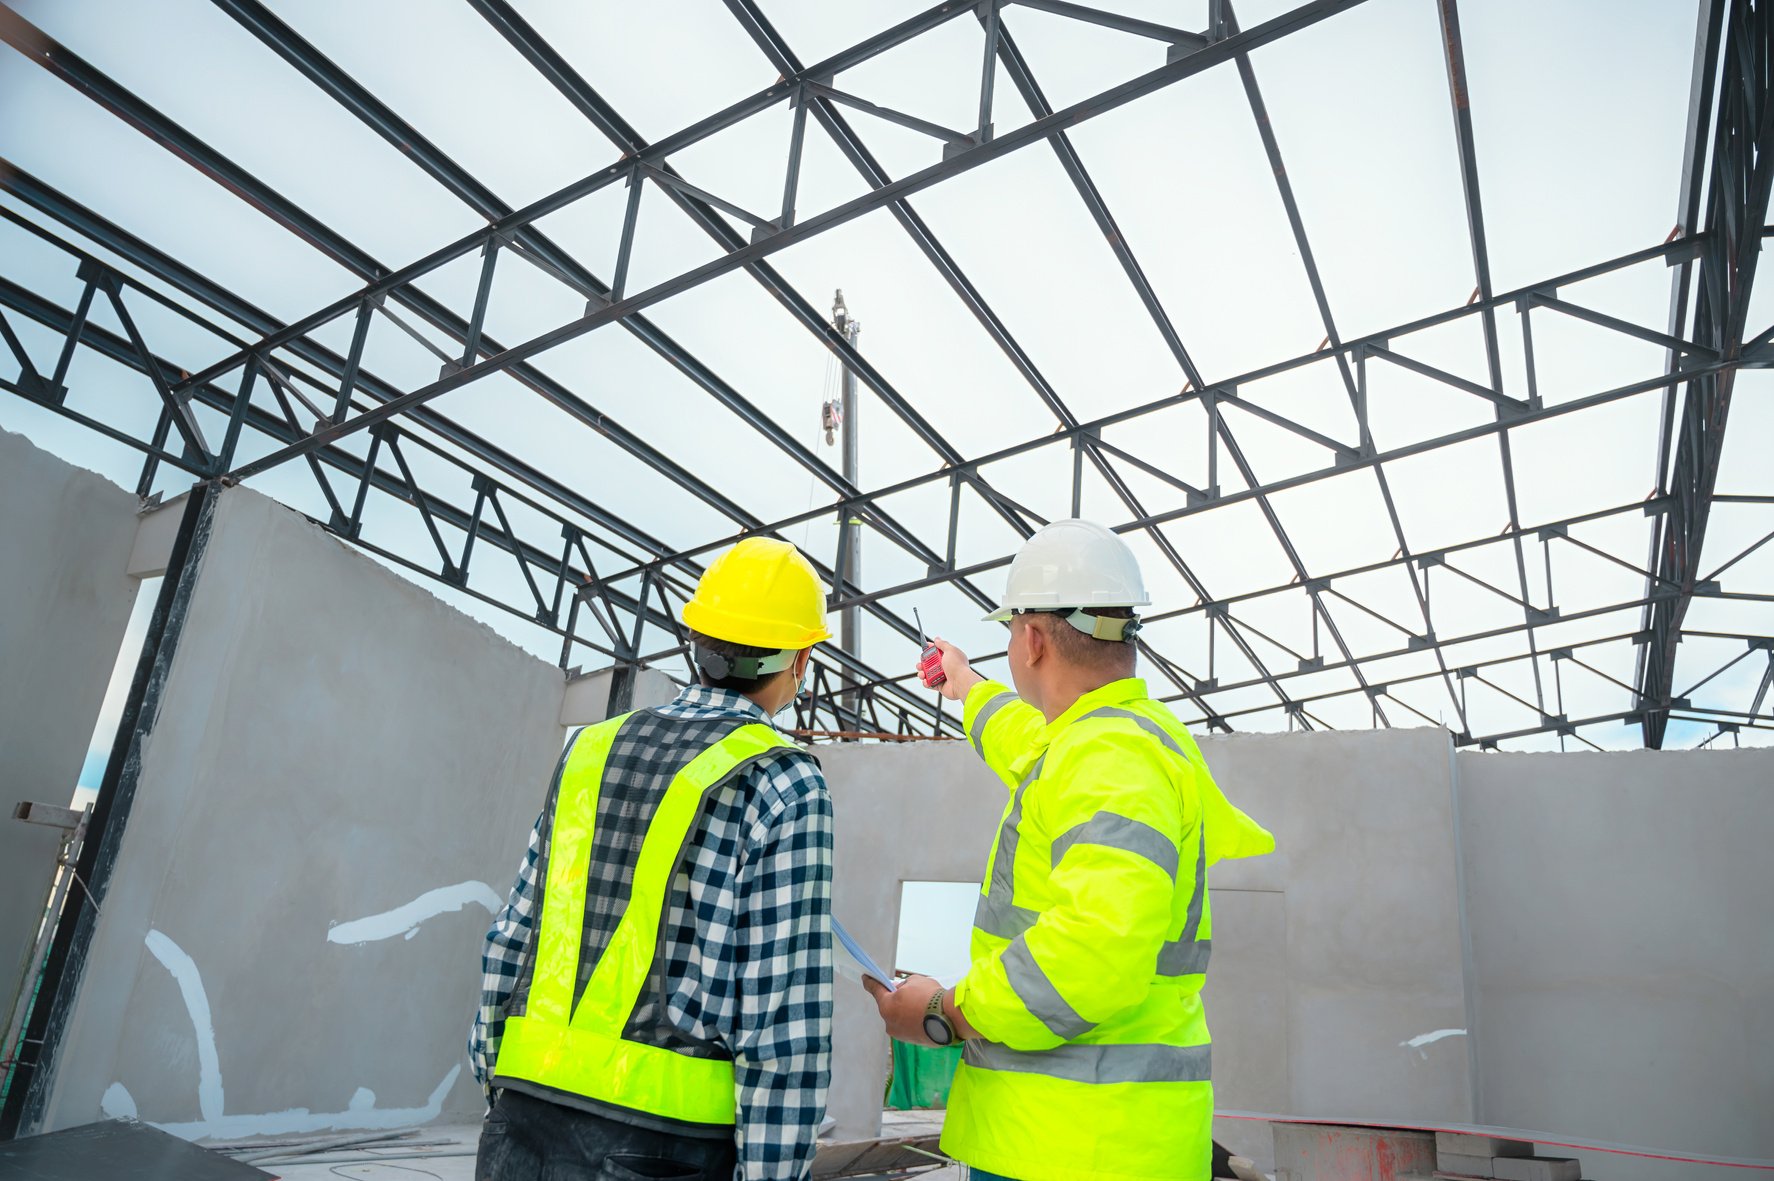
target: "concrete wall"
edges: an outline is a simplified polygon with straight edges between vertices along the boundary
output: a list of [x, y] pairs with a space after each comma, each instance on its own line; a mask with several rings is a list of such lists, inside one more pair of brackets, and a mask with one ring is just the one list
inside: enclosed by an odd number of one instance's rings
[[478, 990], [478, 941], [509, 886], [561, 745], [562, 674], [255, 492], [237, 488], [222, 495], [156, 725], [144, 747], [141, 778], [51, 1095], [47, 1127], [63, 1127], [133, 1110], [186, 1136], [404, 1125], [481, 1108], [463, 1049]]
[[[238, 488], [223, 494], [155, 729], [146, 742], [138, 791], [51, 1097], [49, 1128], [131, 1111], [189, 1136], [405, 1125], [479, 1110], [462, 1048], [478, 985], [475, 956], [488, 914], [507, 888], [568, 724], [597, 720], [598, 678], [575, 682], [263, 497]], [[1774, 752], [1533, 756], [1454, 755], [1444, 731], [1405, 731], [1213, 737], [1202, 748], [1226, 793], [1278, 834], [1280, 852], [1212, 871], [1215, 957], [1207, 995], [1222, 1109], [1507, 1124], [1713, 1154], [1773, 1157], [1774, 950], [1764, 912], [1773, 892]], [[134, 498], [0, 434], [0, 482], [53, 491], [44, 504], [5, 495], [0, 541], [34, 561], [0, 564], [0, 596], [30, 606], [0, 618], [6, 665], [34, 670], [0, 684], [6, 790], [43, 799], [35, 783], [72, 784], [129, 604]], [[836, 913], [882, 959], [897, 946], [904, 881], [978, 881], [1008, 793], [963, 743], [823, 747], [837, 812]], [[839, 982], [833, 1108], [843, 1140], [876, 1134], [888, 1051], [871, 1003], [856, 984]], [[1263, 1161], [1270, 1157], [1265, 1125], [1221, 1120], [1219, 1137]], [[1607, 1159], [1589, 1173], [1621, 1181], [1705, 1174]], [[636, 694], [670, 696], [663, 677]]]
[[[1215, 949], [1205, 996], [1215, 1043], [1216, 1100], [1223, 1110], [1457, 1121], [1472, 1119], [1472, 1067], [1464, 975], [1450, 738], [1438, 729], [1223, 736], [1202, 740], [1203, 755], [1227, 796], [1276, 833], [1277, 854], [1217, 866], [1210, 876]], [[1260, 1126], [1221, 1120], [1221, 1141], [1268, 1158], [1267, 1130]]]
[[[897, 946], [901, 889], [905, 881], [981, 881], [994, 833], [1008, 801], [1008, 791], [965, 742], [915, 743], [819, 747], [818, 754], [832, 793], [835, 817], [834, 914], [878, 961], [887, 966]], [[858, 983], [840, 977], [836, 987], [833, 1086], [828, 1113], [838, 1121], [833, 1137], [840, 1141], [870, 1138], [878, 1134], [889, 1049], [875, 1004]]]
[[38, 449], [21, 436], [0, 429], [0, 1027], [4, 1026], [40, 919], [60, 838], [58, 830], [11, 820], [15, 805], [26, 800], [65, 806], [75, 787], [139, 585], [126, 572], [136, 529], [137, 498], [91, 472], [76, 468]]
[[[1774, 1158], [1774, 857], [1774, 750], [1460, 756], [1458, 759], [1481, 1038], [1482, 1112], [1489, 1123], [1551, 1129], [1582, 1137], [1728, 1156]], [[1714, 1171], [1608, 1159], [1587, 1173], [1611, 1178], [1707, 1176]]]
[[[1467, 1027], [1452, 826], [1451, 747], [1444, 731], [1245, 736], [1208, 742], [1203, 751], [1227, 794], [1277, 833], [1282, 853], [1220, 866], [1211, 873], [1215, 955], [1207, 999], [1221, 1106], [1248, 1110], [1458, 1119], [1471, 1116], [1470, 1065], [1465, 1037], [1446, 1037], [1418, 1048], [1407, 1044], [1424, 1033]], [[897, 945], [901, 885], [907, 881], [978, 881], [1008, 794], [965, 743], [842, 747], [821, 749], [837, 815], [836, 913], [880, 959]], [[854, 984], [840, 981], [832, 1108], [842, 1137], [875, 1135], [887, 1049], [872, 1002]], [[1267, 1129], [1242, 1129], [1266, 1146]]]
[[[1278, 835], [1276, 855], [1218, 866], [1210, 874], [1215, 952], [1206, 997], [1215, 1043], [1216, 1093], [1221, 1110], [1495, 1124], [1649, 1148], [1774, 1159], [1774, 946], [1766, 911], [1774, 892], [1774, 751], [1541, 755], [1455, 754], [1443, 730], [1214, 736], [1201, 746], [1225, 792]], [[1007, 794], [963, 743], [823, 748], [837, 814], [836, 913], [880, 959], [896, 947], [904, 881], [978, 881]], [[854, 983], [839, 981], [832, 1111], [843, 1139], [875, 1134], [887, 1054], [872, 1004]], [[1713, 1177], [1719, 1169], [1588, 1153], [1586, 1175], [1624, 1181]], [[1266, 1123], [1222, 1118], [1215, 1135], [1263, 1163], [1274, 1159]]]

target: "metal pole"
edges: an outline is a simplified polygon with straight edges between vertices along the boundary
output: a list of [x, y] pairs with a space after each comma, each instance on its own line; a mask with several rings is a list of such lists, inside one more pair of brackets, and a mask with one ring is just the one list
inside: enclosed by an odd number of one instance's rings
[[[843, 370], [841, 386], [841, 417], [842, 475], [847, 485], [853, 488], [860, 487], [858, 475], [859, 437], [857, 415], [857, 381], [855, 372], [846, 364]], [[857, 508], [851, 506], [844, 510], [844, 518], [840, 525], [847, 559], [842, 566], [845, 579], [861, 589], [861, 524]], [[840, 623], [840, 645], [847, 653], [860, 658], [859, 607], [849, 606], [842, 609]], [[833, 324], [851, 346], [855, 348], [861, 324], [849, 315], [841, 289], [834, 294]], [[843, 697], [845, 709], [855, 709], [857, 705], [854, 677], [847, 671], [844, 677], [847, 687]], [[841, 597], [848, 597], [840, 585], [833, 590]]]

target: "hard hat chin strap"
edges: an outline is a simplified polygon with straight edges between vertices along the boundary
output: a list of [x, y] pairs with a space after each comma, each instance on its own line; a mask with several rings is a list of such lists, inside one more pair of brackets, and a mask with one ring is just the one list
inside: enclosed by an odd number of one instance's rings
[[694, 655], [696, 665], [714, 681], [730, 678], [752, 680], [791, 668], [799, 650], [788, 649], [762, 656], [727, 656], [700, 646], [695, 646]]

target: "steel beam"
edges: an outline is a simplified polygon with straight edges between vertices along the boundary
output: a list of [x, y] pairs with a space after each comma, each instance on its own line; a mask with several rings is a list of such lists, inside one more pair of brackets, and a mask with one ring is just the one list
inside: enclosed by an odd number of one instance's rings
[[[1225, 0], [1211, 2], [1205, 35], [1133, 20], [1061, 0], [940, 3], [838, 54], [804, 68], [752, 0], [728, 0], [728, 5], [782, 77], [777, 83], [650, 145], [503, 0], [467, 0], [511, 44], [613, 141], [619, 160], [520, 210], [499, 203], [493, 193], [256, 0], [214, 0], [246, 28], [460, 199], [490, 224], [395, 272], [364, 253], [64, 48], [34, 34], [21, 18], [0, 8], [0, 36], [323, 251], [365, 280], [357, 292], [293, 325], [280, 325], [62, 199], [39, 192], [33, 205], [248, 328], [257, 342], [240, 344], [233, 357], [183, 380], [171, 380], [145, 343], [86, 331], [92, 285], [76, 311], [49, 312], [67, 331], [55, 373], [45, 376], [8, 340], [21, 359], [19, 382], [0, 385], [42, 403], [64, 376], [76, 341], [142, 360], [149, 379], [167, 387], [155, 438], [143, 440], [89, 417], [84, 420], [162, 461], [242, 475], [269, 467], [230, 462], [241, 429], [252, 429], [282, 443], [272, 463], [298, 458], [309, 465], [332, 506], [336, 529], [355, 537], [370, 488], [414, 503], [436, 542], [442, 572], [390, 555], [373, 541], [356, 540], [372, 552], [383, 553], [418, 573], [452, 581], [466, 592], [527, 618], [557, 617], [567, 587], [575, 541], [547, 550], [515, 536], [504, 513], [507, 484], [528, 488], [539, 499], [526, 502], [553, 517], [557, 506], [609, 532], [628, 567], [613, 575], [586, 577], [596, 583], [590, 596], [571, 595], [566, 648], [599, 645], [573, 635], [583, 604], [623, 661], [671, 660], [683, 652], [682, 636], [676, 632], [667, 587], [681, 593], [699, 558], [736, 535], [773, 531], [828, 515], [831, 504], [773, 525], [754, 518], [701, 482], [691, 488], [732, 520], [737, 533], [684, 551], [625, 533], [626, 524], [456, 427], [425, 403], [449, 389], [500, 370], [589, 424], [594, 411], [527, 360], [600, 324], [617, 322], [823, 482], [834, 503], [865, 518], [930, 569], [925, 578], [881, 589], [838, 577], [837, 606], [863, 606], [911, 634], [884, 604], [920, 586], [950, 583], [977, 602], [986, 598], [972, 580], [1007, 559], [995, 558], [958, 567], [952, 540], [945, 554], [902, 529], [878, 505], [894, 493], [948, 479], [952, 486], [950, 537], [966, 482], [1015, 530], [1025, 533], [1040, 517], [993, 488], [982, 467], [1044, 447], [1065, 447], [1075, 486], [1087, 461], [1103, 475], [1129, 516], [1114, 525], [1123, 532], [1144, 531], [1202, 600], [1152, 617], [1153, 622], [1203, 613], [1245, 651], [1258, 675], [1237, 685], [1218, 686], [1218, 692], [1261, 686], [1277, 695], [1278, 705], [1214, 713], [1214, 691], [1195, 693], [1197, 678], [1148, 646], [1152, 666], [1196, 701], [1214, 725], [1281, 707], [1300, 725], [1321, 724], [1308, 707], [1326, 697], [1359, 693], [1377, 708], [1386, 686], [1367, 683], [1364, 670], [1374, 662], [1426, 648], [1435, 653], [1441, 678], [1456, 711], [1462, 695], [1453, 692], [1443, 648], [1483, 638], [1522, 635], [1540, 701], [1521, 703], [1541, 710], [1542, 726], [1510, 735], [1473, 736], [1462, 715], [1460, 739], [1490, 744], [1527, 733], [1573, 732], [1560, 705], [1547, 719], [1535, 628], [1546, 624], [1528, 593], [1523, 547], [1537, 532], [1548, 546], [1575, 522], [1522, 526], [1516, 503], [1508, 430], [1681, 384], [1711, 390], [1713, 416], [1665, 433], [1681, 440], [1668, 496], [1584, 519], [1626, 511], [1651, 511], [1659, 538], [1681, 539], [1680, 556], [1690, 566], [1688, 580], [1670, 573], [1668, 546], [1657, 543], [1643, 601], [1648, 619], [1667, 616], [1703, 588], [1693, 576], [1734, 371], [1771, 360], [1745, 345], [1737, 324], [1734, 349], [1705, 327], [1722, 309], [1747, 303], [1748, 277], [1743, 275], [1742, 243], [1762, 237], [1768, 203], [1763, 157], [1767, 118], [1742, 119], [1755, 146], [1722, 165], [1760, 208], [1733, 208], [1738, 233], [1728, 244], [1715, 201], [1703, 234], [1690, 216], [1677, 240], [1514, 292], [1498, 294], [1491, 287], [1456, 0], [1439, 0], [1478, 299], [1357, 341], [1341, 341], [1250, 61], [1250, 50], [1360, 1], [1312, 4], [1243, 32]], [[1066, 133], [1077, 123], [1225, 60], [1237, 64], [1326, 332], [1326, 346], [1210, 386], [1196, 369]], [[1189, 383], [1184, 392], [1083, 422], [1062, 399], [918, 215], [907, 198], [1011, 150], [1046, 140], [1059, 158]], [[889, 210], [1054, 416], [1059, 429], [970, 460], [940, 436], [903, 395], [824, 323], [824, 318], [772, 269], [770, 254], [876, 209]], [[853, 487], [646, 320], [640, 311], [656, 302], [734, 269], [743, 269], [881, 397], [932, 451], [941, 468], [874, 491]], [[889, 177], [843, 118], [841, 104], [870, 109], [869, 100], [830, 89], [838, 73], [966, 13], [978, 16], [986, 34], [978, 126], [946, 159], [901, 179]], [[1372, 608], [1342, 594], [1330, 584], [1352, 572], [1313, 577], [1293, 548], [1269, 504], [1270, 495], [1369, 466], [1380, 483], [1400, 552], [1372, 569], [1404, 569], [1417, 591], [1422, 633], [1391, 620], [1412, 642], [1397, 652], [1357, 653], [1344, 643], [1323, 595], [1376, 615]], [[654, 183], [722, 248], [722, 257], [641, 292], [626, 292], [627, 247], [609, 286], [536, 230], [532, 222], [612, 183], [631, 183], [624, 241], [632, 243], [642, 186]], [[1496, 344], [1496, 310], [1511, 308], [1520, 316], [1528, 345], [1529, 311], [1537, 305], [1579, 316], [1672, 350], [1671, 369], [1658, 377], [1545, 406], [1530, 359], [1530, 385], [1526, 402], [1504, 395]], [[1481, 437], [1496, 436], [1504, 461], [1510, 522], [1499, 537], [1478, 538], [1430, 554], [1411, 554], [1404, 538], [1383, 464]], [[1171, 64], [1059, 111], [1052, 111], [1009, 37], [1017, 6], [1116, 28], [1172, 44]], [[1237, 494], [1181, 487], [1183, 505], [1146, 507], [1123, 478], [1124, 464], [1166, 478], [1144, 458], [1102, 440], [1105, 426], [1126, 427], [1162, 411], [1199, 399], [1211, 417], [1215, 453], [1224, 449], [1250, 486]], [[670, 155], [780, 102], [795, 104], [780, 217], [774, 223], [693, 184], [671, 169]], [[1288, 556], [1294, 582], [1215, 601], [1171, 545], [1162, 527], [1195, 513], [1253, 500]], [[1365, 407], [1365, 366], [1370, 355], [1497, 404], [1497, 421], [1380, 453], [1373, 445]], [[1468, 576], [1517, 605], [1523, 622], [1476, 636], [1437, 637], [1420, 565], [1499, 541], [1515, 551], [1520, 595]], [[590, 300], [586, 317], [511, 347], [485, 337], [493, 260], [507, 248]], [[462, 346], [438, 358], [461, 370], [417, 390], [396, 390], [361, 372], [364, 337], [377, 314], [394, 319], [394, 309], [381, 307], [387, 298]], [[1363, 436], [1352, 445], [1306, 428], [1236, 392], [1236, 386], [1329, 360], [1354, 404]], [[1670, 325], [1666, 333], [1612, 318], [1556, 299], [1558, 286], [1654, 259], [1678, 265]], [[813, 115], [867, 182], [870, 192], [833, 210], [797, 218], [800, 147], [808, 115]], [[1473, 314], [1482, 318], [1490, 381], [1471, 382], [1394, 352], [1394, 337]], [[1232, 405], [1325, 448], [1326, 465], [1262, 484], [1223, 416]], [[395, 441], [383, 435], [397, 414], [470, 457], [465, 462], [417, 435], [398, 436], [436, 450], [475, 483], [474, 509], [453, 506], [433, 490], [420, 490]], [[1311, 659], [1236, 617], [1236, 602], [1299, 591], [1313, 613]], [[413, 280], [471, 252], [485, 251], [481, 284], [471, 316], [458, 315], [412, 287]], [[521, 564], [528, 595], [511, 604], [465, 586], [474, 547], [479, 540], [505, 547]], [[205, 448], [186, 433], [186, 456], [175, 456], [163, 443], [174, 429], [184, 430], [176, 399], [186, 396], [229, 416], [229, 429], [214, 459], [191, 459]], [[909, 675], [887, 676], [840, 660], [849, 681], [868, 689], [853, 712], [829, 702], [841, 729], [882, 728], [874, 693], [906, 694]], [[990, 80], [996, 58], [1033, 111], [1033, 122], [997, 137], [991, 134]], [[1703, 8], [1695, 69], [1696, 108], [1711, 102], [1709, 55], [1723, 42], [1724, 0], [1711, 0], [1713, 20]], [[1716, 143], [1724, 143], [1726, 104], [1766, 105], [1765, 31], [1733, 52], [1760, 54], [1749, 91], [1721, 99]], [[1330, 695], [1290, 697], [1289, 682], [1330, 669], [1347, 669], [1356, 684]], [[1644, 686], [1634, 710], [1624, 714], [1660, 726], [1678, 704], [1665, 686]], [[308, 334], [337, 319], [355, 317], [352, 347], [345, 358], [318, 347]], [[1301, 663], [1298, 672], [1276, 672], [1263, 665], [1243, 632], [1288, 651]], [[1686, 334], [1679, 316], [1685, 315], [1689, 260], [1700, 254], [1702, 316]], [[1683, 204], [1697, 208], [1702, 159], [1698, 119], [1687, 157]], [[638, 653], [643, 621], [678, 634], [678, 646], [658, 653]], [[335, 445], [348, 432], [377, 426], [367, 463]], [[252, 406], [250, 391], [261, 374], [283, 414]], [[304, 438], [293, 400], [305, 403], [326, 437]], [[336, 493], [323, 471], [356, 464], [353, 487]], [[437, 523], [461, 529], [467, 538], [458, 555], [437, 532]], [[226, 393], [215, 383], [238, 368], [244, 377], [241, 396]], [[1338, 647], [1333, 665], [1318, 654], [1318, 624]], [[1562, 623], [1633, 607], [1631, 603], [1565, 614]], [[0, 286], [0, 304], [18, 310], [29, 294]], [[1672, 645], [1683, 635], [1678, 613], [1656, 634]], [[1632, 563], [1570, 537], [1571, 543], [1631, 569]], [[929, 708], [912, 695], [900, 698], [900, 727], [909, 709]], [[399, 476], [377, 467], [381, 449], [404, 470]], [[615, 436], [616, 444], [648, 456], [641, 439]], [[752, 224], [749, 236], [722, 218], [721, 210]], [[553, 608], [534, 571], [553, 579]], [[303, 388], [320, 372], [318, 402]], [[1548, 608], [1558, 603], [1548, 563]], [[801, 709], [828, 708], [818, 692]], [[1738, 267], [1706, 269], [1719, 256]], [[1748, 0], [1732, 0], [1732, 13], [1749, 10]], [[1714, 194], [1721, 166], [1713, 150]], [[925, 127], [952, 140], [954, 129]]]
[[[349, 243], [70, 51], [11, 14], [0, 14], [0, 37], [44, 50], [56, 73], [211, 176], [225, 177], [230, 188], [306, 239], [321, 239], [329, 257], [367, 277], [383, 275], [344, 311], [384, 293], [400, 298], [434, 325], [466, 343], [473, 327], [415, 288], [392, 280], [413, 277], [429, 267], [411, 267], [393, 273]], [[625, 430], [615, 419], [588, 404], [530, 365], [511, 368], [519, 381], [746, 528], [755, 530], [758, 520], [710, 484]], [[643, 317], [631, 317], [624, 325], [653, 349], [809, 470], [835, 484], [843, 483], [806, 448]], [[330, 62], [305, 58], [301, 44], [288, 47], [313, 73], [338, 83], [340, 100], [373, 116], [373, 125], [392, 135], [403, 135], [401, 121], [366, 92], [341, 80]], [[428, 172], [453, 179], [458, 195], [474, 204], [492, 199], [470, 183], [448, 158], [427, 153]], [[223, 373], [250, 356], [267, 356], [270, 341], [292, 346], [298, 338], [291, 327], [270, 332], [258, 350], [241, 353], [190, 380]], [[875, 520], [884, 535], [928, 561], [932, 554], [886, 515], [876, 513]], [[908, 639], [917, 633], [910, 623], [882, 607], [873, 612]], [[483, 445], [465, 441], [463, 445], [509, 473], [514, 464]], [[539, 245], [559, 267], [578, 268], [576, 263], [542, 239]], [[266, 22], [259, 26], [267, 36], [277, 31], [276, 18], [241, 0], [242, 10], [258, 12]], [[605, 513], [589, 517], [620, 532], [626, 524]], [[482, 333], [481, 348], [494, 353], [502, 347]], [[64, 213], [72, 203], [55, 194], [51, 206]], [[471, 236], [471, 248], [479, 249], [489, 238], [485, 233]], [[322, 315], [301, 322], [311, 330], [331, 317]], [[378, 384], [365, 384], [388, 400], [396, 395]], [[14, 187], [6, 170], [0, 169], [0, 185]], [[587, 271], [577, 277], [602, 288]], [[435, 252], [426, 262], [435, 265], [443, 252]], [[971, 591], [978, 602], [988, 601], [981, 591]], [[415, 130], [413, 143], [424, 145]]]
[[[1037, 395], [1064, 427], [1077, 426], [1078, 419], [921, 218], [904, 199], [893, 202], [889, 208], [910, 237]], [[769, 59], [780, 71], [799, 71], [799, 61], [753, 0], [728, 0], [728, 6]], [[817, 107], [823, 125], [868, 183], [878, 187], [890, 179], [841, 115], [828, 103]], [[1119, 472], [1092, 447], [1080, 446], [1076, 450], [1079, 461], [1088, 455], [1094, 467], [1125, 506], [1138, 516], [1146, 512]], [[1202, 594], [1206, 593], [1164, 535], [1154, 530], [1150, 533], [1161, 554]], [[1015, 52], [1006, 37], [993, 37], [988, 29], [988, 40], [1000, 55]], [[951, 542], [945, 563], [952, 568], [955, 507], [951, 504]], [[1153, 655], [1148, 646], [1141, 647], [1149, 657]], [[1045, 106], [1033, 110], [1038, 115], [1045, 112]], [[1186, 684], [1171, 678], [1181, 689]]]
[[793, 245], [847, 223], [867, 213], [1108, 112], [1227, 60], [1236, 52], [1253, 50], [1363, 2], [1359, 0], [1310, 0], [1306, 4], [1214, 46], [1099, 93], [918, 172], [765, 237], [587, 314], [340, 424], [322, 426], [309, 441], [281, 450], [230, 473], [237, 479], [248, 478], [317, 447], [351, 435], [487, 375], [502, 372], [537, 355]]
[[[1678, 588], [1674, 595], [1652, 603], [1647, 614], [1652, 640], [1645, 650], [1639, 681], [1645, 745], [1662, 747], [1675, 675], [1682, 623], [1694, 595], [1737, 371], [1733, 362], [1740, 358], [1774, 175], [1774, 25], [1767, 3], [1731, 0], [1728, 27], [1723, 34], [1724, 58], [1706, 201], [1708, 234], [1699, 261], [1694, 340], [1726, 361], [1722, 368], [1695, 372], [1686, 387], [1681, 417], [1674, 436], [1674, 461], [1669, 480], [1673, 509], [1657, 540], [1654, 580]], [[1678, 374], [1689, 366], [1676, 364]]]
[[[445, 581], [477, 599], [560, 633], [560, 627], [532, 612], [481, 593], [452, 576], [455, 564], [443, 548], [434, 521], [465, 532], [473, 528], [481, 541], [510, 553], [523, 567], [534, 595], [537, 591], [528, 569], [533, 566], [563, 585], [582, 585], [586, 577], [545, 551], [518, 539], [500, 509], [501, 529], [486, 523], [474, 525], [474, 515], [421, 488], [402, 459], [400, 476], [386, 473], [371, 463], [334, 447], [315, 453], [315, 457], [360, 486], [354, 520], [361, 515], [362, 493], [369, 487], [420, 508], [443, 558], [443, 570], [423, 567], [333, 521], [317, 522], [357, 545], [420, 574]], [[60, 333], [76, 333], [80, 342], [112, 360], [147, 375], [158, 372], [165, 378], [181, 370], [171, 362], [138, 351], [131, 341], [83, 321], [12, 282], [0, 278], [0, 303]], [[275, 414], [241, 403], [217, 387], [203, 386], [194, 391], [195, 399], [277, 441], [290, 442], [304, 433]], [[670, 613], [607, 586], [601, 588], [606, 603], [666, 631], [677, 625]], [[102, 431], [125, 443], [148, 451], [152, 448], [121, 432], [59, 406], [53, 410]], [[468, 480], [484, 481], [486, 477], [435, 446], [409, 435], [407, 440], [423, 444], [433, 456], [457, 467]], [[878, 679], [878, 672], [840, 653], [821, 651], [821, 658]], [[927, 714], [931, 707], [915, 694], [897, 692], [899, 708]], [[507, 490], [534, 510], [551, 517], [557, 528], [575, 528], [544, 505]], [[613, 659], [621, 659], [619, 652], [574, 635], [567, 629], [566, 638]], [[699, 568], [690, 564], [676, 570], [693, 580]], [[183, 462], [165, 453], [156, 453], [169, 462]], [[490, 486], [496, 501], [500, 485]]]

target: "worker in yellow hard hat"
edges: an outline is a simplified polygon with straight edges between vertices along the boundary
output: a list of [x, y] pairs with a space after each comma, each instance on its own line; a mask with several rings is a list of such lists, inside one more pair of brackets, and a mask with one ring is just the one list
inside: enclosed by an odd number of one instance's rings
[[1092, 521], [1056, 521], [1028, 539], [1011, 564], [1003, 605], [987, 618], [1009, 624], [1008, 660], [1015, 689], [980, 676], [957, 647], [940, 641], [945, 696], [962, 703], [969, 742], [1010, 792], [975, 914], [969, 969], [950, 990], [926, 976], [906, 979], [894, 993], [869, 980], [890, 1036], [927, 1045], [967, 1041], [949, 1100], [941, 1146], [979, 1181], [1208, 1181], [1210, 1169], [1213, 1099], [1209, 1037], [1201, 997], [1212, 943], [1207, 868], [1218, 860], [1270, 852], [1273, 836], [1225, 800], [1185, 726], [1136, 679], [1137, 609], [1149, 602], [1134, 553], [1116, 534]]
[[788, 542], [748, 537], [711, 563], [683, 612], [699, 677], [669, 704], [624, 715], [579, 731], [560, 761], [509, 900], [486, 937], [482, 1002], [470, 1039], [471, 1061], [492, 1102], [477, 1153], [476, 1181], [512, 1181], [547, 1176], [672, 1177], [754, 1181], [807, 1178], [829, 1085], [832, 1008], [831, 894], [833, 822], [828, 789], [816, 760], [773, 728], [771, 718], [796, 698], [815, 644], [828, 639], [824, 588], [808, 560]]

